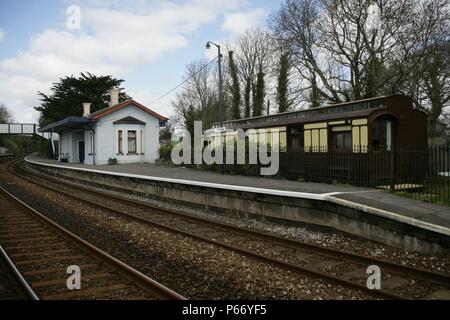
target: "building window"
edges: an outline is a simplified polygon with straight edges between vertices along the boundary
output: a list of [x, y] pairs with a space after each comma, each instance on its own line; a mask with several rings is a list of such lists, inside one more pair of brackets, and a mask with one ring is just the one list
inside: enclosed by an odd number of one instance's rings
[[137, 153], [136, 132], [135, 130], [131, 130], [133, 131], [128, 131], [128, 154], [135, 154]]
[[118, 146], [118, 154], [123, 154], [123, 132], [122, 130], [118, 130], [118, 142], [117, 140]]
[[350, 131], [344, 131], [340, 132], [333, 132], [333, 140], [334, 146], [337, 150], [342, 151], [351, 151], [352, 149], [352, 132]]
[[140, 130], [140, 153], [143, 154], [144, 154], [144, 135], [143, 130]]

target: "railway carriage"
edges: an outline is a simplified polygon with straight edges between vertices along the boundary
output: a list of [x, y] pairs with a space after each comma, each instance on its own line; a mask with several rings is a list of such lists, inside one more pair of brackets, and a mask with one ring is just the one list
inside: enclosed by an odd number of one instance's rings
[[[227, 121], [222, 124], [225, 130], [254, 129], [257, 133], [270, 135], [270, 130], [277, 129], [280, 133], [280, 174], [293, 179], [303, 178], [307, 180], [320, 182], [351, 181], [356, 184], [384, 185], [392, 176], [394, 167], [397, 182], [409, 179], [413, 176], [420, 180], [426, 169], [426, 161], [421, 161], [428, 143], [427, 132], [427, 113], [413, 108], [412, 99], [403, 95], [391, 95], [331, 105], [311, 109], [237, 120]], [[212, 127], [218, 129], [221, 125], [217, 123]]]

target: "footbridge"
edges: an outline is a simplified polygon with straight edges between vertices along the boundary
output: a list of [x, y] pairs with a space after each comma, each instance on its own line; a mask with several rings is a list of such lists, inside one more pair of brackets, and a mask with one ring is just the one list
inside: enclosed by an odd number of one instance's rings
[[0, 134], [5, 135], [16, 135], [33, 136], [37, 136], [41, 137], [45, 139], [49, 139], [53, 137], [51, 133], [42, 133], [38, 132], [39, 127], [37, 124], [29, 123], [6, 123], [4, 124], [0, 124]]

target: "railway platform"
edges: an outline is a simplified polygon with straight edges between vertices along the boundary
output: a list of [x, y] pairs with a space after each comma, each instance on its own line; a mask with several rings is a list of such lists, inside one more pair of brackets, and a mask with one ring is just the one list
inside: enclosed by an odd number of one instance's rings
[[69, 164], [40, 158], [36, 156], [27, 157], [28, 165], [42, 171], [68, 178], [82, 180], [91, 184], [100, 184], [112, 189], [128, 190], [158, 199], [182, 202], [228, 213], [248, 216], [290, 224], [310, 224], [322, 227], [328, 227], [348, 233], [400, 247], [422, 251], [446, 250], [450, 249], [450, 208], [448, 207], [397, 196], [383, 190], [362, 188], [344, 185], [333, 185], [292, 181], [273, 178], [234, 176], [167, 165], [141, 164], [111, 165], [94, 166], [79, 164]]

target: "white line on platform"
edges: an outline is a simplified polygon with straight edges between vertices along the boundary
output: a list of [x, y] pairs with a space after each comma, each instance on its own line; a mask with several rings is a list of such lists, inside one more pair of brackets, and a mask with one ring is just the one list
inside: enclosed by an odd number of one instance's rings
[[414, 218], [408, 217], [394, 212], [381, 209], [354, 202], [339, 198], [331, 196], [327, 196], [325, 200], [336, 204], [355, 209], [360, 210], [367, 213], [376, 215], [398, 221], [407, 224], [411, 225], [438, 233], [443, 234], [450, 236], [450, 228], [443, 226], [434, 224], [421, 220]]

